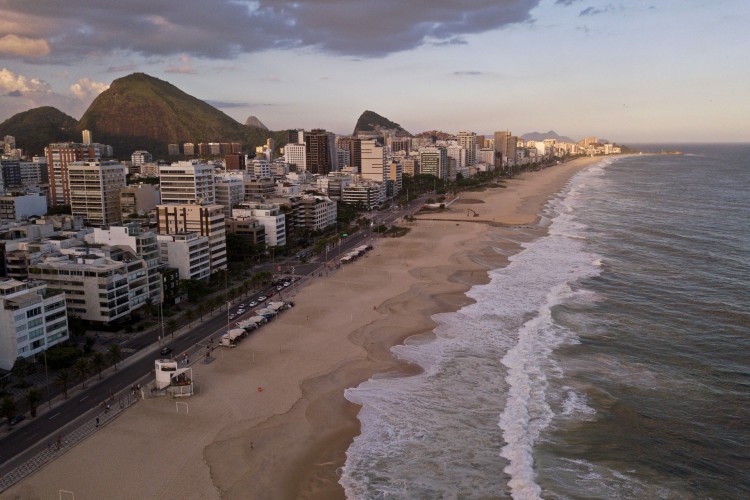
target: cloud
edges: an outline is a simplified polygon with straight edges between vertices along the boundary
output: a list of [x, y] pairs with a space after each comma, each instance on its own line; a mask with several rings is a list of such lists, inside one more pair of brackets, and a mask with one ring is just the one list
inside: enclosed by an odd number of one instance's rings
[[[208, 6], [206, 0], [131, 0], [124, 2], [89, 0], [67, 3], [63, 9], [54, 1], [3, 0], [0, 15], [14, 20], [5, 30], [8, 36], [24, 41], [24, 49], [7, 53], [31, 62], [40, 62], [47, 53], [47, 61], [70, 61], [93, 55], [105, 55], [117, 52], [142, 54], [147, 57], [181, 54], [204, 58], [232, 58], [240, 54], [274, 49], [309, 48], [328, 53], [358, 57], [378, 57], [428, 44], [461, 44], [464, 36], [498, 29], [531, 19], [530, 12], [541, 0], [498, 1], [494, 0], [413, 0], [405, 4], [400, 0], [381, 0], [376, 3], [366, 0], [214, 0]], [[41, 44], [31, 51], [33, 41], [47, 43], [48, 50], [45, 54]]]
[[554, 3], [568, 6], [569, 6], [581, 0], [558, 0]]
[[28, 78], [22, 75], [14, 73], [6, 68], [2, 68], [0, 71], [0, 91], [10, 92], [11, 91], [51, 91], [51, 86], [45, 81], [33, 78]]
[[0, 38], [0, 53], [16, 56], [26, 57], [30, 57], [34, 58], [48, 55], [50, 52], [50, 47], [46, 39], [41, 38], [37, 39], [20, 36], [13, 34], [8, 34]]
[[164, 70], [166, 73], [189, 74], [197, 74], [197, 70], [190, 65], [185, 65], [181, 66], [171, 66]]
[[70, 87], [71, 95], [64, 95], [53, 91], [51, 85], [41, 79], [31, 78], [13, 72], [6, 68], [1, 68], [0, 76], [0, 121], [20, 112], [33, 108], [44, 106], [53, 106], [74, 117], [80, 117], [96, 95], [108, 87], [106, 85], [84, 77]]
[[238, 108], [247, 107], [249, 103], [232, 102], [213, 100], [209, 100], [205, 99], [204, 102], [214, 107], [227, 109], [230, 108]]
[[70, 91], [77, 97], [83, 100], [95, 97], [109, 88], [109, 85], [101, 82], [96, 82], [86, 78], [80, 79], [74, 84], [70, 86]]
[[608, 5], [603, 9], [592, 7], [588, 7], [582, 10], [579, 14], [580, 17], [591, 16], [601, 14], [613, 10], [613, 5]]
[[459, 76], [475, 76], [483, 74], [481, 71], [456, 71], [452, 73], [454, 74], [452, 75]]
[[106, 72], [110, 73], [127, 72], [133, 72], [137, 67], [137, 65], [133, 64], [123, 64], [125, 65], [115, 66], [111, 66], [107, 68]]

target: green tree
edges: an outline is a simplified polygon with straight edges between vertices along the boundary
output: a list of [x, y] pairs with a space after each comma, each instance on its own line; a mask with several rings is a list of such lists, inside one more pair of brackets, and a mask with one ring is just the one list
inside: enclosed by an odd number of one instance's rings
[[10, 422], [13, 417], [17, 414], [17, 405], [14, 399], [10, 396], [5, 396], [2, 401], [0, 405], [0, 415], [6, 418], [7, 424], [10, 428]]
[[11, 369], [11, 372], [15, 378], [17, 382], [19, 387], [26, 387], [27, 385], [26, 377], [28, 376], [31, 366], [28, 361], [25, 357], [19, 356], [14, 363]]
[[90, 370], [90, 365], [89, 361], [85, 358], [79, 358], [73, 367], [73, 371], [76, 376], [81, 383], [81, 389], [85, 388], [85, 382]]
[[103, 353], [97, 351], [92, 355], [91, 360], [91, 365], [92, 369], [96, 371], [98, 374], [99, 381], [102, 377], [101, 374], [103, 369], [106, 365], [106, 359]]
[[62, 388], [64, 398], [67, 399], [68, 395], [68, 385], [71, 379], [71, 373], [67, 368], [63, 368], [57, 372], [55, 379], [56, 383]]
[[197, 307], [197, 311], [196, 311], [199, 317], [201, 322], [202, 322], [207, 311], [206, 303], [205, 302], [201, 302]]
[[9, 384], [10, 383], [9, 376], [5, 375], [7, 376], [0, 376], [0, 396], [2, 396], [7, 395], [7, 392]]
[[185, 313], [185, 317], [188, 322], [188, 326], [189, 325], [191, 324], [194, 317], [194, 313], [192, 309], [188, 309]]
[[37, 413], [38, 404], [42, 398], [42, 394], [40, 390], [34, 387], [32, 387], [27, 391], [26, 396], [26, 400], [29, 407], [30, 413], [32, 418], [36, 417]]
[[122, 360], [123, 356], [122, 351], [119, 345], [113, 342], [108, 348], [108, 357], [113, 364], [116, 371], [118, 368], [117, 364]]

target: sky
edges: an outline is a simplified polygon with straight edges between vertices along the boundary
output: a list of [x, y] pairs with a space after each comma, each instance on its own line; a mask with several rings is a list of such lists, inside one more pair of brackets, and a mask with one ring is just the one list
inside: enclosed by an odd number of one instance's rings
[[206, 101], [242, 123], [252, 114], [272, 130], [323, 128], [341, 134], [350, 134], [361, 112], [369, 109], [398, 123], [412, 133], [433, 130], [485, 134], [508, 129], [515, 135], [552, 130], [577, 140], [590, 135], [616, 142], [750, 142], [750, 0], [292, 0], [71, 0], [0, 0], [0, 122], [23, 110], [45, 105], [53, 106], [79, 119], [92, 100], [114, 80], [137, 71], [168, 81], [189, 94]]

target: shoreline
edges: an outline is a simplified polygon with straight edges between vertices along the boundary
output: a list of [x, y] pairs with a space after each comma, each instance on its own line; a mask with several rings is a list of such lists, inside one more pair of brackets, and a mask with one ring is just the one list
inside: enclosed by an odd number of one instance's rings
[[[435, 313], [455, 311], [472, 302], [465, 294], [471, 286], [489, 281], [488, 271], [507, 264], [509, 256], [521, 251], [521, 240], [538, 238], [547, 231], [539, 225], [544, 205], [579, 171], [603, 158], [581, 158], [537, 172], [529, 172], [506, 182], [507, 187], [462, 193], [456, 207], [468, 206], [480, 213], [480, 217], [462, 218], [465, 208], [417, 217], [416, 223], [404, 223], [412, 232], [401, 238], [379, 238], [370, 254], [301, 290], [295, 298], [296, 306], [231, 350], [217, 351], [215, 363], [201, 365], [195, 376], [200, 391], [189, 401], [189, 414], [176, 414], [173, 400], [147, 400], [40, 471], [4, 492], [10, 498], [46, 498], [62, 489], [75, 492], [77, 498], [150, 498], [167, 495], [188, 498], [345, 498], [338, 480], [348, 446], [359, 433], [358, 406], [344, 399], [344, 390], [375, 376], [401, 376], [419, 372], [421, 368], [396, 360], [389, 348], [409, 340], [429, 338], [435, 325], [431, 318]], [[75, 474], [86, 469], [96, 481]], [[514, 238], [496, 238], [498, 231]]]

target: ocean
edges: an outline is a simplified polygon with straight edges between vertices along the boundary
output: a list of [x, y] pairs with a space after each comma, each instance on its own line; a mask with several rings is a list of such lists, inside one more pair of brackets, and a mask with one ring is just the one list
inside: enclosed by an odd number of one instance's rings
[[[545, 235], [525, 243], [507, 267], [489, 271], [490, 283], [472, 287], [467, 294], [476, 302], [458, 311], [436, 315], [435, 339], [414, 339], [392, 349], [397, 357], [420, 365], [424, 372], [409, 377], [377, 376], [345, 393], [348, 400], [360, 404], [361, 433], [349, 447], [340, 480], [349, 499], [511, 498], [516, 499], [739, 499], [750, 498], [750, 145], [721, 144], [663, 146], [665, 150], [680, 149], [684, 155], [644, 155], [605, 159], [575, 176], [544, 210]], [[489, 237], [515, 239], [506, 228]], [[528, 240], [527, 229], [518, 228], [518, 241]], [[643, 151], [663, 148], [643, 145]]]

